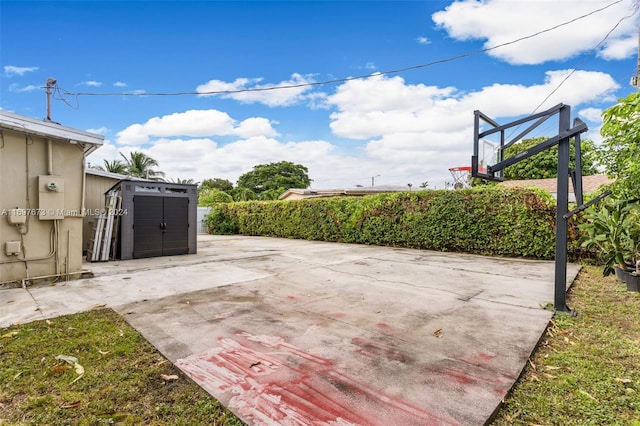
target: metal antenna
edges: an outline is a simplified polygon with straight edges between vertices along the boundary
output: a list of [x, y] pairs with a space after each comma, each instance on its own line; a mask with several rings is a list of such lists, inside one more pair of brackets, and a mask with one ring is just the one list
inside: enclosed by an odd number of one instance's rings
[[51, 96], [52, 92], [51, 89], [57, 84], [57, 80], [53, 78], [48, 78], [46, 82], [46, 121], [51, 121]]

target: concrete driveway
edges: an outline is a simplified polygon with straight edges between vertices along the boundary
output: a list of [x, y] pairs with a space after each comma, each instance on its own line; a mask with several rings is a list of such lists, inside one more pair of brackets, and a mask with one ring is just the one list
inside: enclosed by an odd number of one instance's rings
[[[103, 304], [112, 307], [193, 380], [251, 425], [484, 425], [515, 382], [553, 313], [540, 307], [553, 300], [554, 262], [503, 259], [417, 250], [255, 237], [199, 235], [198, 255], [87, 264], [96, 277], [45, 287], [0, 290], [0, 326], [81, 311]], [[569, 264], [567, 283], [572, 283], [580, 266]]]

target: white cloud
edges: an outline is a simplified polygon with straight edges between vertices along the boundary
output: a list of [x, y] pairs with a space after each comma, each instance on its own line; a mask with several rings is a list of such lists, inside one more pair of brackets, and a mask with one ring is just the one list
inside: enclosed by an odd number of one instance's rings
[[33, 85], [21, 86], [15, 83], [13, 83], [9, 85], [9, 91], [16, 93], [20, 93], [31, 92], [38, 90], [39, 90], [40, 86]]
[[234, 133], [234, 120], [226, 113], [211, 109], [212, 110], [191, 110], [181, 113], [176, 113], [160, 117], [153, 117], [143, 124], [134, 124], [130, 126], [118, 133], [118, 144], [125, 145], [143, 145], [149, 142], [151, 137], [168, 137], [187, 136], [196, 137], [229, 135]]
[[[502, 123], [533, 112], [534, 108], [568, 76], [569, 70], [553, 70], [542, 75], [539, 83], [531, 85], [495, 84], [474, 91], [462, 92], [453, 87], [441, 87], [407, 83], [402, 77], [373, 76], [367, 79], [348, 81], [336, 87], [335, 92], [323, 98], [326, 106], [335, 109], [330, 115], [330, 128], [337, 137], [348, 141], [348, 149], [324, 140], [284, 140], [274, 128], [277, 123], [265, 117], [251, 117], [239, 122], [224, 112], [213, 110], [192, 110], [150, 119], [143, 123], [133, 124], [119, 133], [117, 148], [126, 155], [130, 150], [141, 150], [156, 159], [168, 178], [191, 178], [197, 181], [208, 178], [221, 177], [235, 182], [240, 175], [249, 171], [256, 165], [285, 160], [307, 166], [315, 188], [346, 187], [358, 184], [369, 186], [373, 175], [377, 185], [405, 185], [411, 182], [416, 189], [421, 182], [430, 181], [429, 187], [442, 188], [445, 182], [452, 182], [449, 167], [469, 165], [472, 149], [473, 111], [478, 109]], [[589, 102], [602, 102], [617, 86], [610, 75], [599, 72], [576, 71], [538, 111], [561, 102], [570, 105], [585, 118], [595, 118], [598, 112], [589, 106]], [[540, 130], [550, 137], [556, 130], [553, 123]], [[114, 146], [107, 144], [109, 154]], [[596, 140], [597, 134], [587, 136]]]
[[[472, 148], [473, 110], [480, 110], [503, 124], [517, 117], [533, 113], [534, 108], [565, 79], [569, 70], [547, 71], [544, 82], [529, 86], [505, 84], [494, 84], [473, 92], [459, 92], [453, 88], [441, 88], [419, 84], [415, 85], [408, 84], [400, 77], [374, 77], [364, 80], [349, 81], [341, 85], [334, 95], [328, 97], [327, 102], [335, 106], [337, 111], [331, 114], [331, 128], [336, 135], [348, 138], [366, 140], [365, 148], [366, 158], [375, 162], [378, 170], [387, 170], [387, 175], [395, 176], [394, 170], [405, 170], [405, 180], [419, 181], [421, 176], [437, 176], [435, 180], [441, 182], [449, 180], [448, 168], [469, 165]], [[604, 99], [618, 86], [608, 74], [597, 72], [577, 71], [536, 111], [541, 111], [559, 103], [565, 103], [573, 107]], [[556, 130], [551, 126], [544, 129], [552, 134]]]
[[584, 119], [591, 123], [595, 123], [595, 125], [590, 124], [589, 131], [585, 133], [584, 138], [593, 140], [596, 144], [600, 144], [602, 142], [603, 138], [600, 132], [602, 127], [602, 110], [597, 108], [590, 107], [578, 111], [578, 115]]
[[237, 135], [244, 138], [248, 138], [260, 135], [270, 137], [279, 136], [276, 130], [272, 127], [270, 122], [267, 119], [259, 117], [252, 117], [241, 122], [237, 127], [234, 132]]
[[598, 122], [598, 123], [602, 122], [602, 116], [601, 118], [602, 111], [601, 109], [595, 108], [586, 108], [579, 111], [578, 112], [579, 115], [585, 119], [592, 122]]
[[[486, 0], [481, 2], [474, 0], [461, 0], [453, 3], [441, 11], [434, 13], [432, 17], [439, 28], [444, 29], [452, 38], [460, 40], [470, 40], [474, 39], [487, 40], [483, 48], [490, 48], [528, 36], [566, 22], [611, 4], [610, 0], [570, 0], [556, 1], [532, 0], [518, 2], [515, 8], [513, 0]], [[630, 15], [635, 0], [624, 0], [606, 9], [567, 25], [525, 40], [489, 51], [488, 54], [512, 64], [537, 64], [552, 60], [560, 60], [567, 59], [595, 48], [623, 17]], [[623, 59], [633, 53], [629, 48], [629, 38], [637, 34], [637, 19], [624, 19], [599, 49], [599, 54], [606, 59]]]
[[102, 86], [102, 84], [101, 82], [90, 80], [92, 81], [86, 81], [79, 84], [82, 85], [90, 87], [98, 87]]
[[87, 132], [90, 132], [96, 134], [105, 135], [108, 133], [109, 129], [105, 127], [99, 127], [101, 128], [91, 129], [87, 129]]
[[630, 35], [626, 37], [622, 37], [607, 44], [606, 48], [601, 51], [601, 55], [604, 59], [611, 60], [618, 60], [627, 58], [636, 54], [638, 47], [638, 41], [636, 35]]
[[[307, 84], [315, 82], [311, 76], [304, 76], [296, 73], [291, 75], [291, 79], [275, 84], [258, 84], [262, 79], [257, 79], [239, 78], [230, 83], [219, 80], [211, 80], [204, 84], [197, 87], [196, 91], [202, 94], [198, 96], [219, 96], [225, 98], [233, 99], [245, 103], [261, 103], [270, 107], [281, 106], [288, 106], [301, 103], [306, 100], [304, 94], [310, 90], [312, 86], [305, 86]], [[287, 86], [297, 86], [289, 88], [274, 90], [272, 89]], [[235, 92], [233, 93], [223, 93], [225, 92]]]
[[419, 44], [430, 44], [431, 42], [428, 38], [423, 36], [420, 36], [416, 39]]
[[116, 87], [127, 87], [127, 84], [123, 82], [118, 81], [112, 84]]
[[4, 70], [5, 74], [7, 77], [18, 76], [22, 76], [27, 73], [36, 71], [40, 68], [38, 67], [26, 67], [8, 66], [4, 66]]

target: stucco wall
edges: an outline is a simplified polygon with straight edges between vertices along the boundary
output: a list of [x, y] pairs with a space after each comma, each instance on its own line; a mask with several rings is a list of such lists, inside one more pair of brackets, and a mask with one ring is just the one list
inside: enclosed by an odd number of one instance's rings
[[[55, 275], [75, 275], [82, 270], [82, 190], [84, 153], [80, 147], [66, 140], [51, 139], [51, 158], [52, 170], [49, 170], [49, 160], [46, 138], [26, 134], [2, 128], [2, 141], [0, 147], [0, 282], [2, 283]], [[40, 181], [38, 177], [52, 174], [59, 177], [56, 181], [63, 183], [63, 195], [57, 196], [60, 200], [62, 217], [58, 220], [42, 220], [40, 216], [43, 208], [40, 187], [47, 179]], [[26, 209], [26, 224], [21, 227], [10, 224], [8, 218], [9, 209]], [[6, 242], [20, 242], [22, 249], [18, 255], [6, 255]]]

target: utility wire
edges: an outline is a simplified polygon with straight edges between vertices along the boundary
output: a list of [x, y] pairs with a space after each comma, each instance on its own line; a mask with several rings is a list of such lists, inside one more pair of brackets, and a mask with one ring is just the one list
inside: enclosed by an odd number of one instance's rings
[[[579, 68], [583, 64], [590, 58], [587, 54], [565, 77], [540, 103], [532, 112], [531, 114], [535, 114], [542, 105], [571, 77]], [[591, 49], [594, 53], [609, 37], [615, 30], [623, 21], [632, 17], [638, 12], [636, 3], [636, 10], [632, 13], [628, 15], [624, 16], [618, 21], [598, 44]]]
[[70, 92], [61, 88], [63, 95], [74, 96], [125, 96], [129, 97], [140, 96], [173, 96], [196, 95], [224, 95], [251, 92], [259, 92], [306, 87], [320, 86], [370, 78], [383, 75], [397, 74], [413, 70], [430, 67], [436, 65], [450, 62], [474, 56], [530, 39], [596, 14], [624, 1], [625, 0], [617, 0], [609, 4], [600, 8], [562, 23], [526, 36], [494, 46], [463, 54], [422, 64], [364, 75], [328, 80], [320, 82], [310, 82], [297, 84], [230, 90], [199, 92], [187, 91], [183, 92], [163, 93], [106, 93], [84, 92]]

